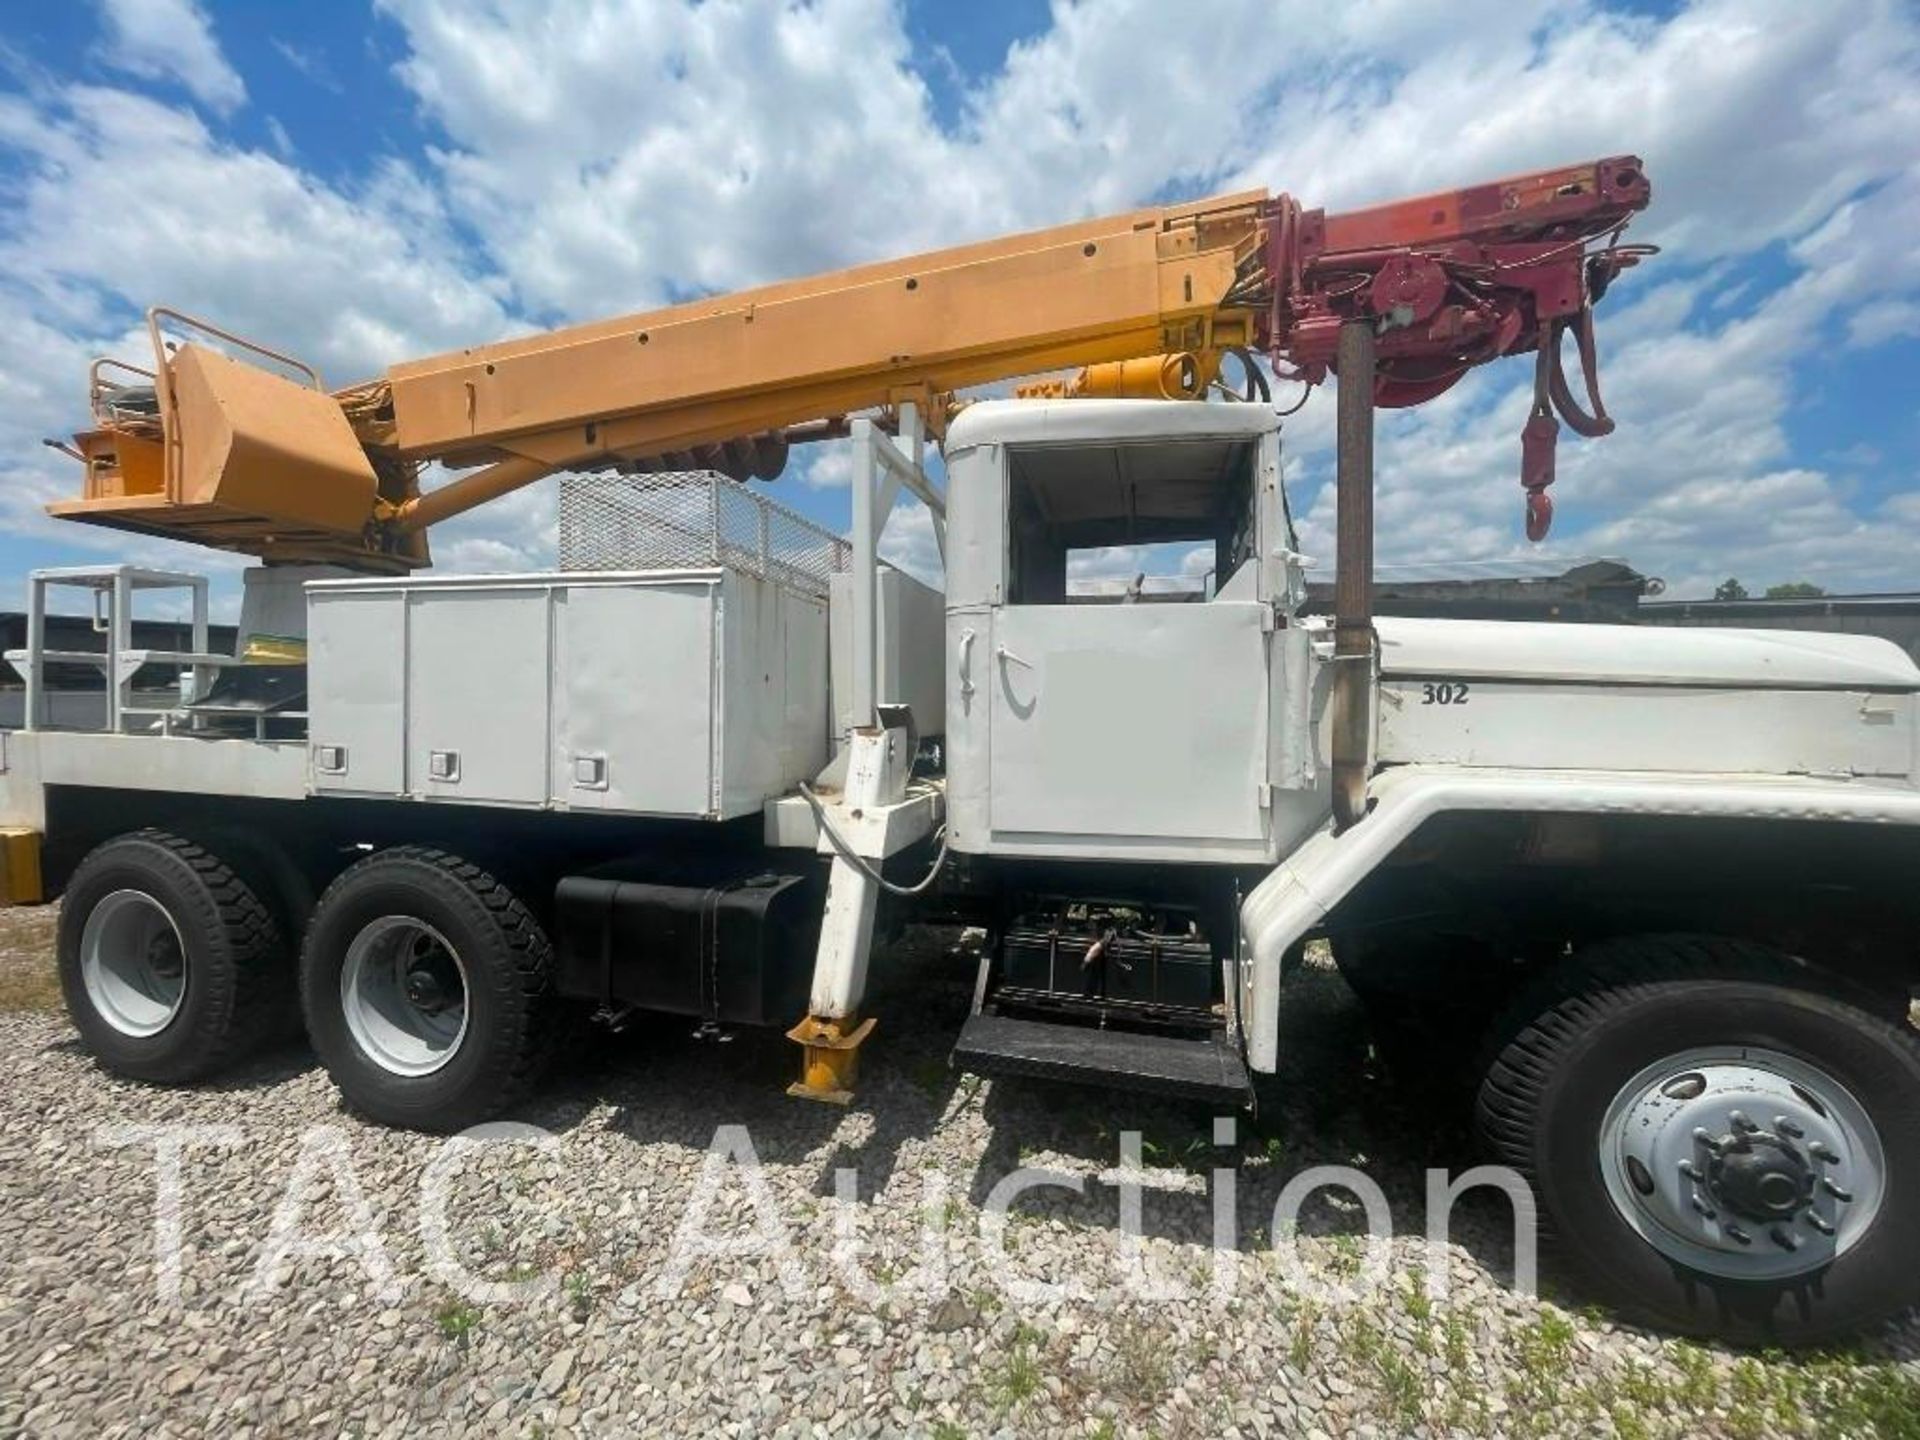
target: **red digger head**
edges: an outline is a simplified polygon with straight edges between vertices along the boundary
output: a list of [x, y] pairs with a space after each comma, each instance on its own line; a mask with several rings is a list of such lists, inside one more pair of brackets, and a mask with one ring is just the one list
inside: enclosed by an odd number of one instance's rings
[[[1507, 355], [1537, 352], [1533, 412], [1524, 429], [1521, 482], [1527, 493], [1527, 534], [1535, 542], [1545, 537], [1554, 512], [1545, 490], [1552, 483], [1559, 418], [1583, 436], [1605, 435], [1614, 427], [1599, 394], [1592, 308], [1615, 276], [1654, 250], [1620, 243], [1621, 231], [1650, 200], [1650, 186], [1638, 157], [1622, 156], [1336, 215], [1304, 210], [1284, 194], [1271, 202], [1265, 254], [1249, 258], [1246, 278], [1232, 299], [1265, 312], [1263, 343], [1280, 377], [1316, 383], [1334, 369], [1339, 327], [1352, 320], [1370, 320], [1376, 328], [1376, 403], [1390, 408], [1418, 404], [1447, 390], [1474, 366]], [[1560, 365], [1561, 336], [1570, 328], [1575, 332], [1587, 401], [1577, 399]]]

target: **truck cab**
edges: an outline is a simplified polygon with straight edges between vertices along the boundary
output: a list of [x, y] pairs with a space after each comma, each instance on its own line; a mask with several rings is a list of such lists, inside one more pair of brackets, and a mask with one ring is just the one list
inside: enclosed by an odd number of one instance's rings
[[[1327, 800], [1312, 742], [1314, 633], [1298, 619], [1305, 584], [1281, 480], [1280, 426], [1271, 408], [1249, 405], [1181, 405], [1127, 401], [989, 402], [963, 411], [948, 433], [949, 549], [946, 601], [948, 800], [951, 843], [962, 854], [1125, 862], [1248, 864], [1274, 861], [1325, 814]], [[1125, 547], [1147, 547], [1182, 564], [1184, 584], [1148, 584], [1138, 573], [1101, 592], [1079, 581], [1086, 563]]]
[[1243, 1102], [1251, 1091], [1241, 1052], [1237, 907], [1247, 884], [1324, 824], [1330, 807], [1326, 767], [1316, 741], [1327, 692], [1315, 654], [1329, 643], [1324, 622], [1302, 619], [1303, 569], [1282, 485], [1280, 422], [1270, 406], [1113, 400], [987, 402], [966, 408], [948, 429], [946, 628], [947, 828], [960, 890], [974, 896], [994, 941], [956, 1057], [979, 1071], [1086, 1077], [1102, 1073], [1173, 1094]]

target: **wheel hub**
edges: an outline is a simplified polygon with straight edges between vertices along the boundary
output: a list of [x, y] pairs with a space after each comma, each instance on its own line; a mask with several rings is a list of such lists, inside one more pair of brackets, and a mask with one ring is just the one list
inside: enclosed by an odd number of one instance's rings
[[170, 929], [154, 936], [147, 948], [145, 962], [155, 977], [165, 980], [177, 980], [184, 975], [184, 957], [178, 939]]
[[428, 1013], [435, 1013], [446, 1008], [449, 998], [445, 984], [428, 966], [416, 965], [408, 971], [405, 982], [405, 992], [408, 1000], [417, 1008]]
[[1863, 1108], [1835, 1079], [1799, 1058], [1749, 1047], [1689, 1051], [1648, 1067], [1619, 1090], [1605, 1117], [1600, 1138], [1601, 1167], [1610, 1197], [1621, 1216], [1664, 1256], [1700, 1271], [1746, 1279], [1777, 1279], [1809, 1272], [1828, 1264], [1864, 1232], [1878, 1207], [1885, 1168], [1879, 1138]]
[[92, 1009], [104, 1022], [123, 1035], [143, 1039], [160, 1033], [174, 1020], [185, 1000], [187, 985], [186, 952], [171, 914], [155, 896], [129, 887], [103, 896], [86, 916], [79, 943], [81, 980]]
[[468, 989], [464, 962], [443, 934], [422, 919], [392, 914], [369, 922], [349, 944], [341, 975], [341, 1004], [350, 1035], [364, 1056], [389, 1074], [411, 1078], [430, 1075], [451, 1061], [466, 1036]]
[[1705, 1185], [1709, 1194], [1721, 1207], [1735, 1215], [1764, 1223], [1789, 1219], [1813, 1198], [1815, 1178], [1812, 1168], [1787, 1139], [1772, 1133], [1728, 1135], [1702, 1147], [1709, 1151]]

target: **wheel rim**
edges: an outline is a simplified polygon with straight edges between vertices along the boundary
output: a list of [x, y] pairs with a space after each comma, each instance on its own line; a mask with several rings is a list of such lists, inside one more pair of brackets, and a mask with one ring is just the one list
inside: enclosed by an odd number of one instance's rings
[[363, 1054], [388, 1073], [412, 1078], [440, 1070], [457, 1052], [466, 1030], [468, 990], [466, 970], [456, 950], [436, 928], [414, 917], [386, 916], [365, 925], [349, 945], [341, 979], [341, 999], [348, 1030]]
[[178, 1013], [185, 998], [187, 979], [186, 951], [173, 917], [157, 899], [143, 891], [124, 888], [104, 896], [87, 915], [80, 941], [81, 974], [85, 993], [96, 1014], [119, 1033], [139, 1039], [164, 1031]]
[[1604, 1116], [1598, 1155], [1610, 1200], [1623, 1218], [1662, 1255], [1697, 1271], [1735, 1279], [1776, 1280], [1819, 1271], [1855, 1244], [1872, 1224], [1884, 1192], [1885, 1160], [1880, 1138], [1865, 1110], [1847, 1089], [1820, 1068], [1793, 1056], [1751, 1046], [1691, 1049], [1647, 1067], [1621, 1087]]

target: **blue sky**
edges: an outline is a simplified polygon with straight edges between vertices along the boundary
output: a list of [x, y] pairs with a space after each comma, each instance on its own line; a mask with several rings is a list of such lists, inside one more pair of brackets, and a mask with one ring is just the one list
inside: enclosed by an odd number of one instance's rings
[[[167, 0], [8, 6], [0, 29], [0, 497], [0, 593], [35, 565], [106, 560], [129, 550], [118, 537], [46, 521], [38, 506], [77, 487], [71, 469], [37, 442], [80, 423], [86, 357], [127, 344], [142, 306], [167, 301], [312, 358], [342, 383], [407, 358], [509, 333], [1163, 198], [1262, 184], [1335, 208], [1623, 150], [1644, 155], [1656, 205], [1635, 230], [1665, 252], [1621, 283], [1602, 308], [1603, 379], [1621, 430], [1598, 444], [1564, 439], [1553, 555], [1619, 554], [1691, 595], [1734, 573], [1751, 586], [1807, 578], [1835, 590], [1920, 587], [1920, 258], [1920, 46], [1913, 9], [1890, 0], [1732, 0], [1612, 6], [1568, 0], [1381, 0], [1341, 7], [1263, 0], [940, 3], [614, 0], [347, 0], [308, 7]], [[1527, 366], [1512, 361], [1381, 427], [1381, 558], [1423, 561], [1524, 555], [1516, 470]], [[443, 568], [527, 568], [551, 563], [551, 485], [435, 532]], [[1330, 550], [1331, 395], [1318, 395], [1288, 427], [1289, 475], [1309, 552]], [[838, 527], [846, 521], [845, 458], [821, 449], [797, 461], [776, 496]], [[141, 541], [139, 559], [215, 569], [230, 596], [235, 561]], [[896, 553], [924, 569], [932, 556], [924, 514], [899, 518]], [[1119, 551], [1101, 562], [1125, 574], [1142, 558]]]

